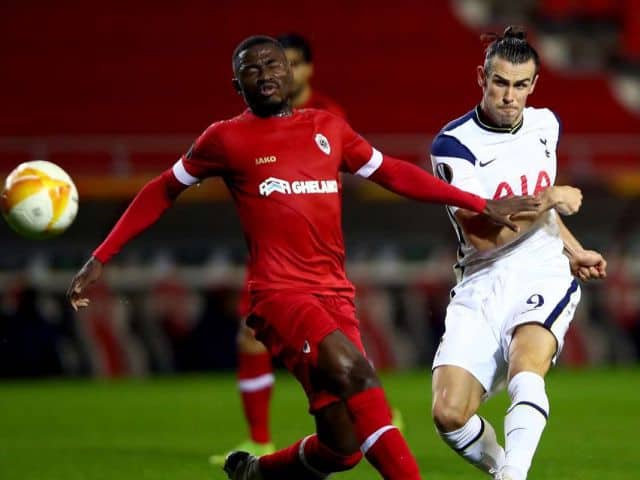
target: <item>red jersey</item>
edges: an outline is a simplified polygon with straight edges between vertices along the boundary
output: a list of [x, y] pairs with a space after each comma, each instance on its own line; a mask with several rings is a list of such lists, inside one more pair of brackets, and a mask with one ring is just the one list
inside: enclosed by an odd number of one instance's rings
[[344, 171], [369, 177], [382, 162], [382, 154], [373, 148], [342, 119], [328, 112], [314, 109], [294, 110], [292, 116], [260, 118], [248, 110], [234, 118], [212, 124], [196, 141], [191, 149], [172, 167], [176, 178], [187, 186], [210, 176], [222, 176], [234, 199], [249, 250], [249, 289], [254, 291], [289, 288], [322, 294], [339, 293], [353, 295], [354, 289], [345, 272], [345, 253], [341, 223], [341, 185], [339, 172]]
[[127, 242], [157, 221], [184, 189], [208, 176], [222, 176], [234, 197], [249, 248], [249, 283], [252, 291], [288, 288], [323, 294], [340, 293], [353, 295], [353, 286], [346, 278], [344, 270], [344, 250], [341, 226], [340, 170], [371, 178], [386, 189], [414, 200], [452, 205], [479, 213], [486, 211], [487, 201], [475, 195], [460, 190], [407, 162], [382, 155], [352, 130], [344, 120], [326, 111], [304, 109], [295, 111], [291, 116], [260, 118], [248, 111], [232, 119], [213, 124], [196, 141], [191, 149], [173, 167], [147, 183], [136, 196], [102, 244], [94, 250], [93, 256], [103, 264], [109, 261]]
[[328, 111], [342, 118], [346, 118], [346, 114], [342, 107], [335, 101], [331, 98], [320, 93], [315, 90], [312, 90], [312, 93], [309, 99], [302, 105], [298, 108], [302, 109], [311, 108]]

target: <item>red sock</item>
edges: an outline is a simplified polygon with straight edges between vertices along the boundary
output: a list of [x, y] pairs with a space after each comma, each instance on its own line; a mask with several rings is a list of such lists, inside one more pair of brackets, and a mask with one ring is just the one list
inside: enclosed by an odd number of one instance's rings
[[382, 475], [385, 480], [419, 480], [420, 476], [418, 466], [403, 436], [392, 424], [390, 409], [386, 400], [383, 389], [378, 387], [363, 391], [347, 399], [346, 403], [353, 420], [356, 435], [361, 445], [361, 450], [369, 461]]
[[249, 427], [251, 439], [258, 443], [270, 443], [269, 418], [269, 406], [274, 379], [270, 353], [266, 352], [257, 354], [250, 354], [238, 352], [238, 385], [241, 395], [245, 417]]
[[317, 480], [326, 476], [330, 473], [348, 470], [354, 467], [363, 456], [360, 452], [350, 455], [341, 455], [335, 452], [320, 442], [315, 434], [299, 441], [287, 448], [274, 453], [260, 457], [260, 471], [264, 480], [279, 480], [292, 478], [298, 480]]

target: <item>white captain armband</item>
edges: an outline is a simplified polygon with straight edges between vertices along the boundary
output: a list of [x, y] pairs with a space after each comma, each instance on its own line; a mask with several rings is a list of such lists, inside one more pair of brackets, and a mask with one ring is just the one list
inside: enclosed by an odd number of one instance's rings
[[368, 162], [358, 169], [354, 174], [366, 178], [370, 177], [381, 165], [383, 161], [383, 157], [381, 153], [374, 148], [372, 154]]
[[200, 182], [200, 179], [197, 178], [188, 173], [185, 168], [181, 157], [173, 166], [172, 170], [175, 176], [179, 182], [185, 185], [190, 186]]

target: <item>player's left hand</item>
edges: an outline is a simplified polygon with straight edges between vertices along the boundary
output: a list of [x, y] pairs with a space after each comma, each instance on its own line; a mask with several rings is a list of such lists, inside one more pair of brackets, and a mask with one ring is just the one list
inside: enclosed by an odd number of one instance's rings
[[499, 225], [505, 226], [515, 232], [519, 231], [518, 225], [510, 218], [517, 213], [537, 213], [542, 203], [542, 199], [532, 196], [515, 196], [496, 200], [487, 199], [485, 208], [483, 212], [486, 215], [495, 223]]
[[572, 274], [584, 282], [591, 280], [600, 280], [606, 278], [606, 271], [607, 263], [603, 256], [599, 252], [591, 250], [582, 250], [572, 254], [570, 261], [571, 270]]
[[89, 299], [83, 296], [84, 290], [98, 279], [102, 272], [102, 264], [99, 260], [92, 256], [74, 277], [66, 293], [67, 297], [73, 309], [76, 311], [89, 305]]

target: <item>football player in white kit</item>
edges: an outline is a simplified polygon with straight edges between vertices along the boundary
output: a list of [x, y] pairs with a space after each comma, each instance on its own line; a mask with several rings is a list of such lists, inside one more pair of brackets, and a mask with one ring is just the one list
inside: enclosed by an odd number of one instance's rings
[[[525, 480], [548, 416], [549, 407], [544, 378], [559, 351], [580, 297], [580, 288], [575, 276], [584, 281], [606, 277], [606, 261], [598, 252], [585, 250], [562, 222], [558, 214], [574, 214], [579, 208], [583, 197], [577, 188], [554, 185], [556, 174], [556, 153], [560, 127], [557, 117], [547, 108], [525, 107], [528, 95], [532, 93], [538, 80], [539, 58], [522, 29], [509, 26], [502, 36], [494, 35], [486, 51], [484, 65], [477, 67], [477, 79], [482, 91], [482, 102], [472, 111], [445, 126], [433, 142], [431, 156], [435, 173], [457, 187], [490, 198], [532, 194], [541, 196], [544, 204], [538, 214], [519, 215], [516, 219], [521, 231], [516, 233], [492, 224], [477, 214], [452, 207], [446, 208], [459, 240], [457, 272], [458, 282], [452, 291], [446, 317], [446, 330], [433, 363], [433, 420], [442, 439], [465, 459], [499, 480]], [[498, 443], [493, 427], [476, 412], [482, 401], [506, 383], [511, 402], [505, 418], [505, 449]]]

